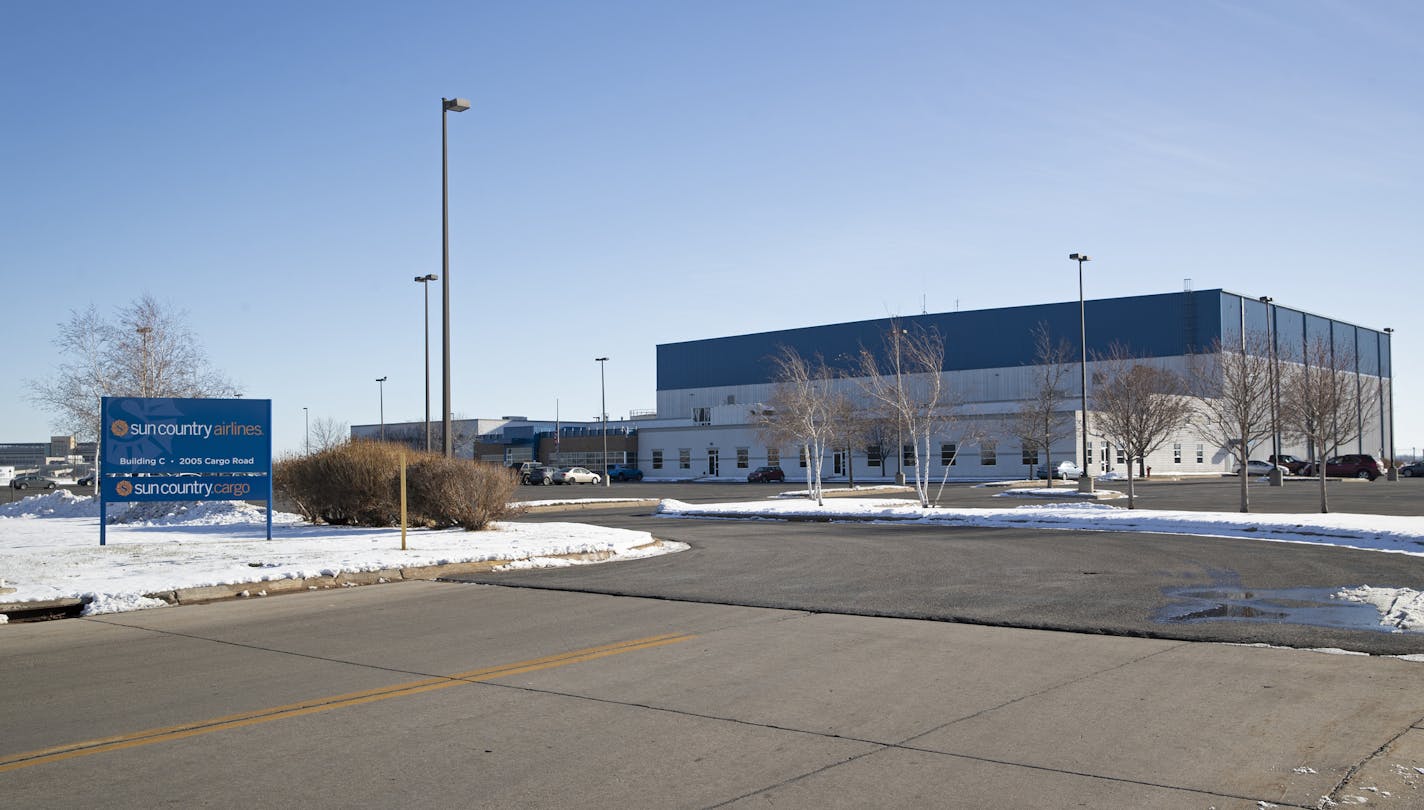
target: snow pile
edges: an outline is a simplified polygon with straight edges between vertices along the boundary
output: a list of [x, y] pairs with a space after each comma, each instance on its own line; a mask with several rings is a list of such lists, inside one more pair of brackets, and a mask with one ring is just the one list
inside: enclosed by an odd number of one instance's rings
[[[94, 496], [77, 496], [66, 490], [56, 490], [45, 494], [29, 496], [17, 502], [0, 506], [0, 518], [31, 518], [54, 517], [64, 518], [91, 517], [97, 518], [99, 514], [99, 502]], [[110, 508], [111, 518], [116, 508], [123, 509], [122, 505]]]
[[1178, 534], [1320, 544], [1424, 556], [1424, 521], [1416, 516], [1389, 516], [1340, 513], [1312, 514], [1225, 513], [1126, 509], [1101, 503], [1029, 504], [1013, 508], [921, 508], [918, 503], [901, 500], [839, 498], [828, 501], [822, 506], [806, 502], [796, 503], [769, 501], [695, 505], [665, 499], [655, 511], [659, 516], [675, 518], [858, 520], [908, 521], [971, 527], [1111, 531]]
[[1100, 490], [1090, 493], [1081, 492], [1070, 486], [1065, 487], [1019, 488], [1010, 489], [997, 493], [992, 497], [1052, 497], [1079, 498], [1093, 500], [1126, 498], [1125, 494], [1112, 490]]
[[[108, 524], [136, 524], [153, 526], [168, 525], [227, 525], [266, 522], [266, 509], [243, 501], [194, 501], [190, 502], [144, 502], [132, 504], [128, 509], [117, 515], [112, 514], [112, 505]], [[274, 512], [273, 517], [274, 524], [290, 525], [302, 522], [300, 516], [294, 514]]]
[[1334, 594], [1335, 598], [1373, 605], [1379, 610], [1381, 617], [1381, 625], [1393, 627], [1403, 631], [1412, 631], [1424, 629], [1424, 592], [1406, 588], [1383, 588], [1367, 586], [1362, 586], [1355, 588], [1345, 589]]
[[106, 546], [100, 546], [98, 516], [60, 517], [55, 513], [64, 509], [84, 510], [84, 499], [57, 493], [26, 501], [26, 506], [0, 518], [0, 567], [12, 592], [0, 596], [0, 602], [20, 602], [73, 598], [86, 601], [85, 615], [146, 608], [164, 604], [146, 595], [203, 586], [253, 584], [253, 592], [261, 593], [261, 583], [358, 572], [389, 572], [398, 579], [397, 569], [471, 562], [518, 561], [522, 568], [568, 564], [558, 555], [588, 555], [589, 561], [637, 558], [687, 549], [679, 543], [656, 544], [649, 533], [571, 523], [497, 524], [495, 530], [476, 532], [418, 529], [407, 532], [407, 550], [402, 551], [400, 529], [314, 526], [289, 515], [274, 515], [273, 540], [267, 540], [265, 509], [238, 502], [168, 504], [134, 522], [108, 527]]

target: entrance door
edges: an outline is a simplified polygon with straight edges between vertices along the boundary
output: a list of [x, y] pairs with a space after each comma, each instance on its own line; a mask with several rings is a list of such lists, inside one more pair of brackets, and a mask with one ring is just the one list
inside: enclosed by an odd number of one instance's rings
[[833, 454], [833, 475], [843, 475], [843, 455], [841, 451], [835, 451]]
[[715, 477], [719, 475], [719, 450], [716, 448], [709, 448], [707, 460], [707, 475]]

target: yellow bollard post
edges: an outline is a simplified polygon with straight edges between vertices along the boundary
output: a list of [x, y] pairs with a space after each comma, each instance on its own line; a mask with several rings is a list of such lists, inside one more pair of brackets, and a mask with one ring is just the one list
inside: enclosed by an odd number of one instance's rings
[[407, 530], [407, 498], [406, 475], [406, 457], [404, 451], [400, 455], [400, 502], [401, 524], [401, 551], [407, 550], [406, 536]]

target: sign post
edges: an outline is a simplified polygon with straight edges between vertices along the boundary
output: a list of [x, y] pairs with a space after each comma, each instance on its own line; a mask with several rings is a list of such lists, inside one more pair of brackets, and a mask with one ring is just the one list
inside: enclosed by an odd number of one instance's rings
[[267, 509], [267, 539], [271, 540], [272, 502], [271, 400], [223, 399], [139, 398], [103, 397], [101, 405], [99, 490], [100, 500], [100, 545], [106, 545], [107, 506], [111, 502], [194, 500], [266, 500]]

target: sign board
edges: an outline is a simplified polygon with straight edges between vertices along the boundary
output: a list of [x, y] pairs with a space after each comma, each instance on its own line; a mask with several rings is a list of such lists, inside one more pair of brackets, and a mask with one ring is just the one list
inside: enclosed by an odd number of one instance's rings
[[100, 449], [100, 545], [106, 544], [107, 505], [112, 502], [162, 501], [261, 500], [267, 501], [267, 538], [271, 538], [272, 489], [271, 400], [225, 399], [104, 397], [101, 402]]
[[191, 473], [269, 473], [271, 468], [271, 409], [269, 400], [228, 399], [106, 398], [102, 401], [101, 474], [139, 473], [160, 474]]

